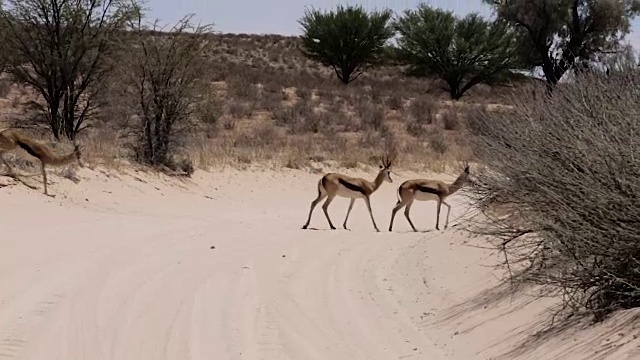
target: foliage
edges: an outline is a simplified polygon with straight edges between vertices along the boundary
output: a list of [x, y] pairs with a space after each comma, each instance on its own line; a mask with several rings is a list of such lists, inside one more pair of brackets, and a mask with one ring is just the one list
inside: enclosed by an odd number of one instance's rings
[[630, 44], [624, 47], [623, 47], [621, 51], [611, 54], [602, 54], [596, 59], [599, 66], [609, 73], [614, 72], [625, 72], [636, 71], [640, 65], [640, 58], [634, 48]]
[[521, 57], [534, 67], [541, 67], [549, 84], [556, 84], [566, 72], [593, 60], [595, 55], [619, 50], [619, 46], [624, 35], [629, 33], [631, 19], [640, 13], [640, 0], [602, 1], [584, 0], [482, 0], [494, 8], [499, 19], [504, 20], [519, 29], [522, 38]]
[[421, 76], [436, 76], [445, 81], [452, 98], [459, 99], [471, 88], [479, 83], [496, 84], [504, 82], [514, 68], [518, 68], [517, 39], [513, 31], [503, 22], [491, 22], [484, 19], [476, 12], [459, 19], [452, 12], [433, 8], [421, 3], [416, 10], [407, 10], [394, 24], [400, 36], [398, 40], [399, 55], [409, 66], [409, 74]]
[[129, 56], [120, 68], [124, 82], [136, 103], [135, 108], [141, 124], [136, 129], [137, 143], [136, 147], [138, 159], [145, 163], [153, 165], [168, 165], [172, 160], [171, 155], [176, 143], [178, 131], [188, 125], [192, 114], [196, 110], [201, 90], [205, 89], [207, 62], [205, 56], [212, 44], [206, 36], [211, 32], [211, 25], [202, 25], [194, 26], [191, 21], [192, 15], [182, 18], [164, 37], [150, 36], [149, 32], [161, 31], [157, 20], [150, 26], [143, 26], [141, 16], [134, 26], [135, 35], [132, 41], [123, 43], [123, 48], [128, 50]]
[[470, 231], [497, 239], [496, 247], [504, 252], [514, 280], [546, 285], [558, 291], [571, 315], [585, 311], [600, 319], [613, 310], [640, 306], [640, 147], [640, 124], [637, 120], [640, 113], [640, 71], [614, 72], [608, 75], [598, 71], [588, 71], [571, 84], [558, 84], [552, 97], [524, 91], [513, 98], [514, 110], [506, 112], [480, 112], [469, 118], [468, 128], [476, 135], [471, 138], [474, 153], [485, 167], [475, 172], [466, 196], [485, 214], [479, 223], [469, 225]]
[[94, 102], [96, 95], [100, 90], [100, 81], [109, 70], [106, 60], [112, 53], [115, 36], [140, 9], [135, 3], [118, 0], [53, 1], [49, 0], [9, 0], [7, 10], [0, 11], [0, 17], [6, 24], [8, 33], [7, 42], [9, 58], [8, 71], [17, 81], [34, 89], [45, 101], [46, 105], [36, 104], [38, 109], [44, 116], [56, 140], [62, 135], [74, 140], [76, 135], [86, 127], [85, 121], [91, 117], [96, 109]]
[[304, 15], [299, 21], [303, 29], [302, 42], [302, 50], [305, 56], [326, 66], [332, 67], [340, 80], [345, 84], [354, 80], [369, 68], [381, 63], [388, 51], [384, 44], [394, 35], [389, 23], [392, 13], [388, 10], [368, 13], [360, 6], [346, 6], [338, 5], [335, 11], [322, 12], [316, 9], [306, 10]]

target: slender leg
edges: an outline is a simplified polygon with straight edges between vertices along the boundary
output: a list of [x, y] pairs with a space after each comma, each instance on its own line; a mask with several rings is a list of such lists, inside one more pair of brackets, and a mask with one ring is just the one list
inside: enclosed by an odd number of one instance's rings
[[54, 195], [52, 195], [48, 194], [47, 187], [47, 177], [45, 167], [45, 163], [43, 162], [41, 162], [41, 169], [43, 178], [44, 190], [44, 194], [51, 197], [54, 197]]
[[345, 219], [343, 224], [343, 228], [347, 230], [347, 221], [350, 213], [355, 202], [355, 198], [351, 198], [350, 201], [350, 202]]
[[14, 169], [12, 167], [6, 160], [4, 157], [2, 157], [2, 161], [3, 163], [7, 168], [9, 172], [9, 176], [10, 174], [11, 176], [15, 175]]
[[307, 222], [303, 225], [302, 229], [307, 229], [308, 226], [310, 222], [312, 214], [314, 209], [320, 201], [326, 197], [326, 194], [324, 194], [321, 192], [319, 192], [318, 197], [312, 201], [308, 217]]
[[392, 231], [392, 228], [395, 216], [397, 212], [398, 211], [407, 204], [402, 202], [403, 201], [398, 201], [392, 211], [390, 223], [389, 227], [389, 231]]
[[34, 186], [27, 183], [17, 174], [12, 166], [7, 162], [5, 158], [0, 155], [0, 157], [1, 158], [3, 163], [7, 168], [9, 172], [8, 172], [7, 176], [8, 176], [21, 183], [29, 188], [34, 190], [38, 188]]
[[445, 230], [448, 226], [449, 222], [449, 218], [451, 207], [448, 203], [443, 200], [442, 203], [443, 204], [447, 207], [447, 211], [445, 227], [444, 226]]
[[439, 227], [439, 220], [441, 209], [442, 201], [443, 200], [439, 199], [437, 201], [437, 211], [436, 226], [436, 230], [440, 230]]
[[404, 214], [409, 223], [415, 233], [417, 230], [411, 220], [409, 214], [410, 214], [410, 210], [413, 204], [413, 200], [412, 200], [406, 205], [405, 209]]
[[377, 226], [374, 219], [371, 207], [369, 198], [367, 197], [364, 198], [364, 199], [366, 203], [368, 210], [370, 214], [373, 225], [375, 230], [378, 232], [380, 231]]
[[335, 195], [331, 196], [328, 196], [322, 207], [325, 215], [329, 223], [331, 229], [335, 230], [336, 229], [334, 225], [332, 223], [328, 213], [328, 207], [335, 197]]

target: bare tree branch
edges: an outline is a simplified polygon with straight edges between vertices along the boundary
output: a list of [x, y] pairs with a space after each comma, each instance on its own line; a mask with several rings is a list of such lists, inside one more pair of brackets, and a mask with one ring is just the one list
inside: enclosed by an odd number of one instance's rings
[[[513, 95], [514, 110], [506, 112], [482, 111], [468, 118], [468, 127], [474, 134], [471, 140], [476, 156], [485, 167], [472, 174], [470, 187], [462, 191], [482, 213], [481, 219], [467, 224], [467, 229], [475, 234], [489, 236], [495, 248], [506, 255], [505, 262], [513, 272], [512, 280], [531, 282], [562, 291], [566, 309], [572, 314], [588, 312], [600, 319], [612, 310], [640, 306], [640, 155], [640, 124], [637, 120], [640, 113], [640, 106], [635, 99], [640, 92], [640, 72], [636, 69], [619, 70], [606, 75], [602, 71], [588, 70], [572, 84], [559, 84], [552, 97], [538, 96], [531, 98], [531, 88]], [[544, 92], [536, 87], [533, 92]]]
[[[162, 36], [156, 35], [161, 29], [157, 20], [149, 26], [144, 26], [140, 17], [135, 26], [133, 39], [122, 44], [123, 48], [128, 49], [128, 55], [119, 68], [121, 76], [132, 96], [136, 98], [136, 103], [133, 107], [141, 120], [136, 132], [138, 140], [136, 147], [137, 156], [140, 161], [153, 165], [166, 165], [171, 159], [178, 136], [183, 129], [188, 128], [192, 113], [199, 94], [206, 84], [206, 71], [207, 61], [205, 56], [213, 43], [206, 37], [211, 31], [211, 25], [193, 25], [191, 20], [194, 15], [188, 15], [181, 20], [167, 33]], [[131, 51], [132, 47], [141, 51]]]
[[1, 11], [1, 18], [8, 24], [9, 34], [9, 44], [12, 49], [12, 55], [8, 71], [19, 82], [31, 87], [41, 95], [46, 104], [43, 113], [56, 140], [63, 136], [74, 139], [79, 131], [85, 128], [82, 124], [94, 115], [96, 108], [94, 104], [96, 95], [100, 92], [100, 82], [110, 70], [106, 59], [113, 54], [115, 37], [122, 33], [124, 26], [140, 9], [136, 3], [123, 0], [82, 0], [70, 1], [48, 0], [9, 0], [9, 10]]

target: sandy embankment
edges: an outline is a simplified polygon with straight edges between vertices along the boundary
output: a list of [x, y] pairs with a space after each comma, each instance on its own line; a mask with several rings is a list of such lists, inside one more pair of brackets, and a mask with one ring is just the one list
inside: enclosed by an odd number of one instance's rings
[[[192, 180], [184, 181], [140, 173], [114, 176], [83, 168], [79, 185], [54, 175], [50, 191], [58, 195], [55, 200], [21, 186], [0, 187], [2, 229], [0, 266], [0, 358], [85, 360], [234, 359], [356, 360], [397, 359], [487, 359], [504, 353], [529, 335], [549, 301], [530, 301], [526, 296], [495, 298], [496, 275], [490, 267], [498, 258], [490, 252], [470, 246], [475, 243], [452, 229], [440, 232], [412, 233], [401, 212], [396, 219], [394, 233], [374, 233], [365, 205], [358, 201], [349, 220], [352, 231], [329, 231], [319, 206], [310, 224], [319, 231], [301, 231], [319, 176], [292, 170], [198, 172]], [[634, 315], [631, 311], [589, 331], [572, 331], [551, 337], [541, 346], [531, 339], [523, 352], [501, 358], [552, 359], [594, 359], [607, 354], [611, 359], [639, 358], [640, 329], [620, 324]], [[371, 199], [378, 226], [386, 230], [397, 185], [416, 174], [400, 173], [393, 184], [385, 184]], [[435, 204], [418, 203], [412, 209], [414, 223], [421, 229], [433, 229]], [[335, 224], [341, 224], [349, 202], [344, 199], [335, 201], [329, 209]], [[457, 198], [452, 198], [452, 221], [464, 210]], [[354, 172], [372, 179], [373, 173]]]

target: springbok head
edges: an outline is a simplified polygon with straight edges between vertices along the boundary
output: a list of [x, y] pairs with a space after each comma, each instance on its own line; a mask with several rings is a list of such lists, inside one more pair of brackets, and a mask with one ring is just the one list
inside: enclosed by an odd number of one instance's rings
[[380, 172], [385, 174], [384, 180], [390, 183], [394, 182], [391, 178], [391, 168], [393, 160], [393, 158], [388, 155], [385, 155], [381, 157], [381, 159]]

